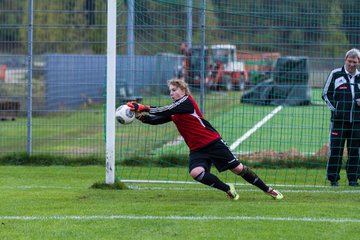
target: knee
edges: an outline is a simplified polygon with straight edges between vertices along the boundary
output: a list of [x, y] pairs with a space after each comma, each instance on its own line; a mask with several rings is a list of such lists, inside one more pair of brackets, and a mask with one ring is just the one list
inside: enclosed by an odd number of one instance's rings
[[241, 162], [239, 165], [232, 169], [231, 170], [232, 172], [238, 175], [242, 173], [244, 171], [245, 167]]
[[190, 171], [190, 173], [191, 177], [196, 180], [197, 177], [204, 172], [205, 172], [205, 169], [202, 167], [197, 167], [193, 169]]

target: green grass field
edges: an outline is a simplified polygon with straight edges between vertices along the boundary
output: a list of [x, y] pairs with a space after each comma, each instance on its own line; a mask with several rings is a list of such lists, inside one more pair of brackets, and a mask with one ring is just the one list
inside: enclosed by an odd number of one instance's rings
[[[281, 190], [286, 197], [281, 201], [276, 201], [229, 172], [217, 174], [223, 181], [235, 183], [241, 197], [237, 202], [227, 199], [224, 193], [194, 182], [188, 175], [186, 165], [174, 162], [173, 167], [161, 167], [157, 165], [123, 166], [121, 160], [134, 155], [134, 162], [172, 155], [176, 157], [187, 155], [188, 149], [182, 141], [170, 143], [178, 138], [177, 129], [171, 124], [160, 126], [148, 126], [137, 122], [127, 126], [117, 124], [116, 137], [116, 160], [121, 163], [116, 166], [116, 176], [130, 188], [126, 190], [105, 190], [90, 188], [94, 183], [105, 182], [105, 166], [66, 167], [62, 166], [0, 166], [0, 239], [193, 239], [353, 239], [357, 239], [360, 225], [359, 209], [360, 189], [347, 187], [345, 171], [341, 171], [342, 177], [339, 188], [326, 187], [324, 162], [314, 159], [314, 168], [282, 168], [279, 162], [272, 162], [253, 169], [265, 182]], [[318, 103], [320, 91], [313, 91], [316, 105], [284, 108], [234, 150], [238, 153], [254, 152], [263, 150], [284, 151], [294, 148], [305, 155], [311, 156], [327, 142], [329, 115], [325, 105]], [[103, 106], [93, 106], [76, 111], [33, 117], [33, 155], [39, 153], [70, 156], [97, 156], [105, 159], [104, 126]], [[205, 116], [219, 131], [230, 145], [273, 110], [276, 106], [257, 106], [241, 104], [239, 92], [218, 92], [206, 96]], [[15, 122], [9, 121], [0, 122], [0, 154], [26, 150], [26, 119], [20, 116]], [[144, 98], [145, 103], [165, 104], [170, 102], [168, 97]], [[148, 184], [125, 180], [146, 180], [177, 181], [177, 183], [156, 183]]]
[[[360, 189], [341, 186], [337, 188], [322, 187], [317, 188], [277, 186], [286, 197], [281, 201], [275, 201], [252, 186], [242, 184], [237, 186], [241, 197], [239, 201], [231, 201], [221, 192], [199, 184], [182, 185], [164, 184], [149, 185], [128, 183], [130, 190], [103, 190], [90, 188], [93, 183], [104, 180], [105, 170], [104, 166], [70, 167], [53, 166], [46, 167], [0, 166], [0, 190], [1, 194], [0, 215], [0, 239], [172, 239], [338, 239], [358, 239], [360, 223], [359, 211], [360, 197]], [[263, 175], [262, 169], [257, 169]]]

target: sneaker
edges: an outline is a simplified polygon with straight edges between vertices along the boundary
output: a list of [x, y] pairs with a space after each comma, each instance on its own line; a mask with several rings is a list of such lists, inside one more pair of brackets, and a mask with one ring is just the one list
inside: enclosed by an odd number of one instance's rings
[[271, 196], [274, 200], [279, 200], [283, 199], [284, 196], [277, 190], [273, 189], [272, 189], [266, 193]]
[[230, 199], [234, 200], [238, 200], [239, 198], [239, 196], [237, 192], [236, 191], [234, 184], [228, 184], [230, 188], [230, 189], [227, 193], [227, 195]]
[[359, 185], [359, 183], [354, 181], [350, 181], [349, 184], [349, 186], [356, 187], [360, 186]]

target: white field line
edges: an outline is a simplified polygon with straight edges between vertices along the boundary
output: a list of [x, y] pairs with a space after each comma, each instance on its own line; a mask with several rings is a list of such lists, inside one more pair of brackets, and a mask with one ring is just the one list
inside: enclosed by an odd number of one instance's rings
[[276, 114], [281, 110], [284, 108], [281, 105], [277, 107], [271, 112], [267, 115], [260, 121], [249, 130], [242, 136], [233, 143], [230, 147], [231, 150], [233, 150], [256, 131], [264, 124], [269, 120]]
[[[188, 181], [182, 181], [162, 180], [137, 180], [123, 179], [120, 181], [124, 183], [153, 184], [176, 184], [197, 185], [201, 185], [201, 183], [192, 180]], [[297, 185], [291, 184], [279, 184], [269, 183], [269, 185], [279, 187], [300, 188], [334, 188], [330, 186], [320, 185], [307, 185], [301, 184]], [[244, 183], [232, 183], [236, 186], [249, 186], [248, 184]]]
[[257, 216], [198, 216], [200, 217], [192, 216], [144, 216], [122, 215], [98, 216], [93, 216], [0, 216], [0, 220], [23, 220], [27, 221], [36, 220], [93, 220], [116, 220], [120, 219], [131, 220], [183, 220], [208, 221], [233, 220], [266, 221], [278, 221], [301, 222], [316, 222], [339, 223], [360, 223], [360, 219], [343, 219], [321, 218], [315, 218], [307, 217], [303, 218], [283, 217]]
[[[329, 186], [324, 187], [304, 186], [294, 186], [294, 188], [315, 188], [311, 190], [301, 189], [281, 189], [281, 192], [288, 193], [320, 193], [343, 194], [360, 194], [360, 190], [355, 190], [341, 189], [341, 187], [335, 188], [335, 189]], [[153, 186], [146, 186], [128, 185], [129, 188], [135, 190], [148, 190], [181, 191], [216, 191], [212, 188], [204, 187], [176, 187], [172, 185], [167, 187]], [[69, 190], [74, 189], [83, 189], [86, 187], [69, 187], [47, 186], [0, 186], [0, 189], [4, 190], [19, 189], [65, 189]], [[252, 189], [250, 188], [238, 188], [239, 192], [260, 192], [257, 188]], [[237, 182], [236, 186], [252, 187], [245, 184], [238, 184]], [[287, 185], [275, 185], [277, 186], [290, 187]]]
[[[160, 180], [127, 180], [125, 179], [120, 181], [124, 183], [145, 184], [165, 184], [163, 185], [171, 184], [175, 184], [196, 185], [201, 185], [201, 183], [194, 181], [180, 181]], [[307, 185], [301, 184], [297, 185], [287, 184], [279, 184], [269, 183], [269, 185], [276, 187], [297, 188], [304, 188], [319, 189], [317, 188], [324, 189], [338, 189], [342, 187], [340, 185], [339, 188], [334, 188], [330, 186], [320, 185]], [[243, 183], [231, 183], [237, 186], [250, 186], [249, 184]], [[350, 192], [357, 192], [357, 190], [350, 190]], [[175, 187], [170, 187], [168, 188], [172, 189]], [[192, 189], [194, 188], [189, 188]]]
[[[130, 185], [132, 186], [127, 186], [131, 189], [136, 190], [163, 190], [170, 191], [168, 190], [181, 191], [216, 191], [216, 190], [212, 188], [208, 188], [204, 187], [205, 188], [183, 187], [168, 187], [170, 188], [164, 187], [142, 187], [136, 186]], [[348, 194], [346, 193], [353, 194], [360, 194], [360, 190], [332, 190], [328, 189], [318, 190], [302, 190], [304, 189], [296, 190], [288, 190], [290, 189], [283, 190], [282, 188], [281, 192], [284, 193], [321, 193], [342, 194]], [[238, 193], [247, 192], [261, 192], [258, 188], [252, 189], [243, 189], [239, 188], [240, 189], [237, 189]]]

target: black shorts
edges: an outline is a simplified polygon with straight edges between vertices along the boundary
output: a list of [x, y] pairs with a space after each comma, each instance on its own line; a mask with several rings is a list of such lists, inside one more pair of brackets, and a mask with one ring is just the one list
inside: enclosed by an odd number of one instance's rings
[[240, 163], [239, 161], [226, 144], [222, 139], [220, 139], [204, 147], [190, 152], [189, 169], [189, 173], [193, 169], [200, 166], [205, 168], [205, 171], [209, 172], [212, 164], [216, 167], [219, 172], [220, 172], [237, 167]]

